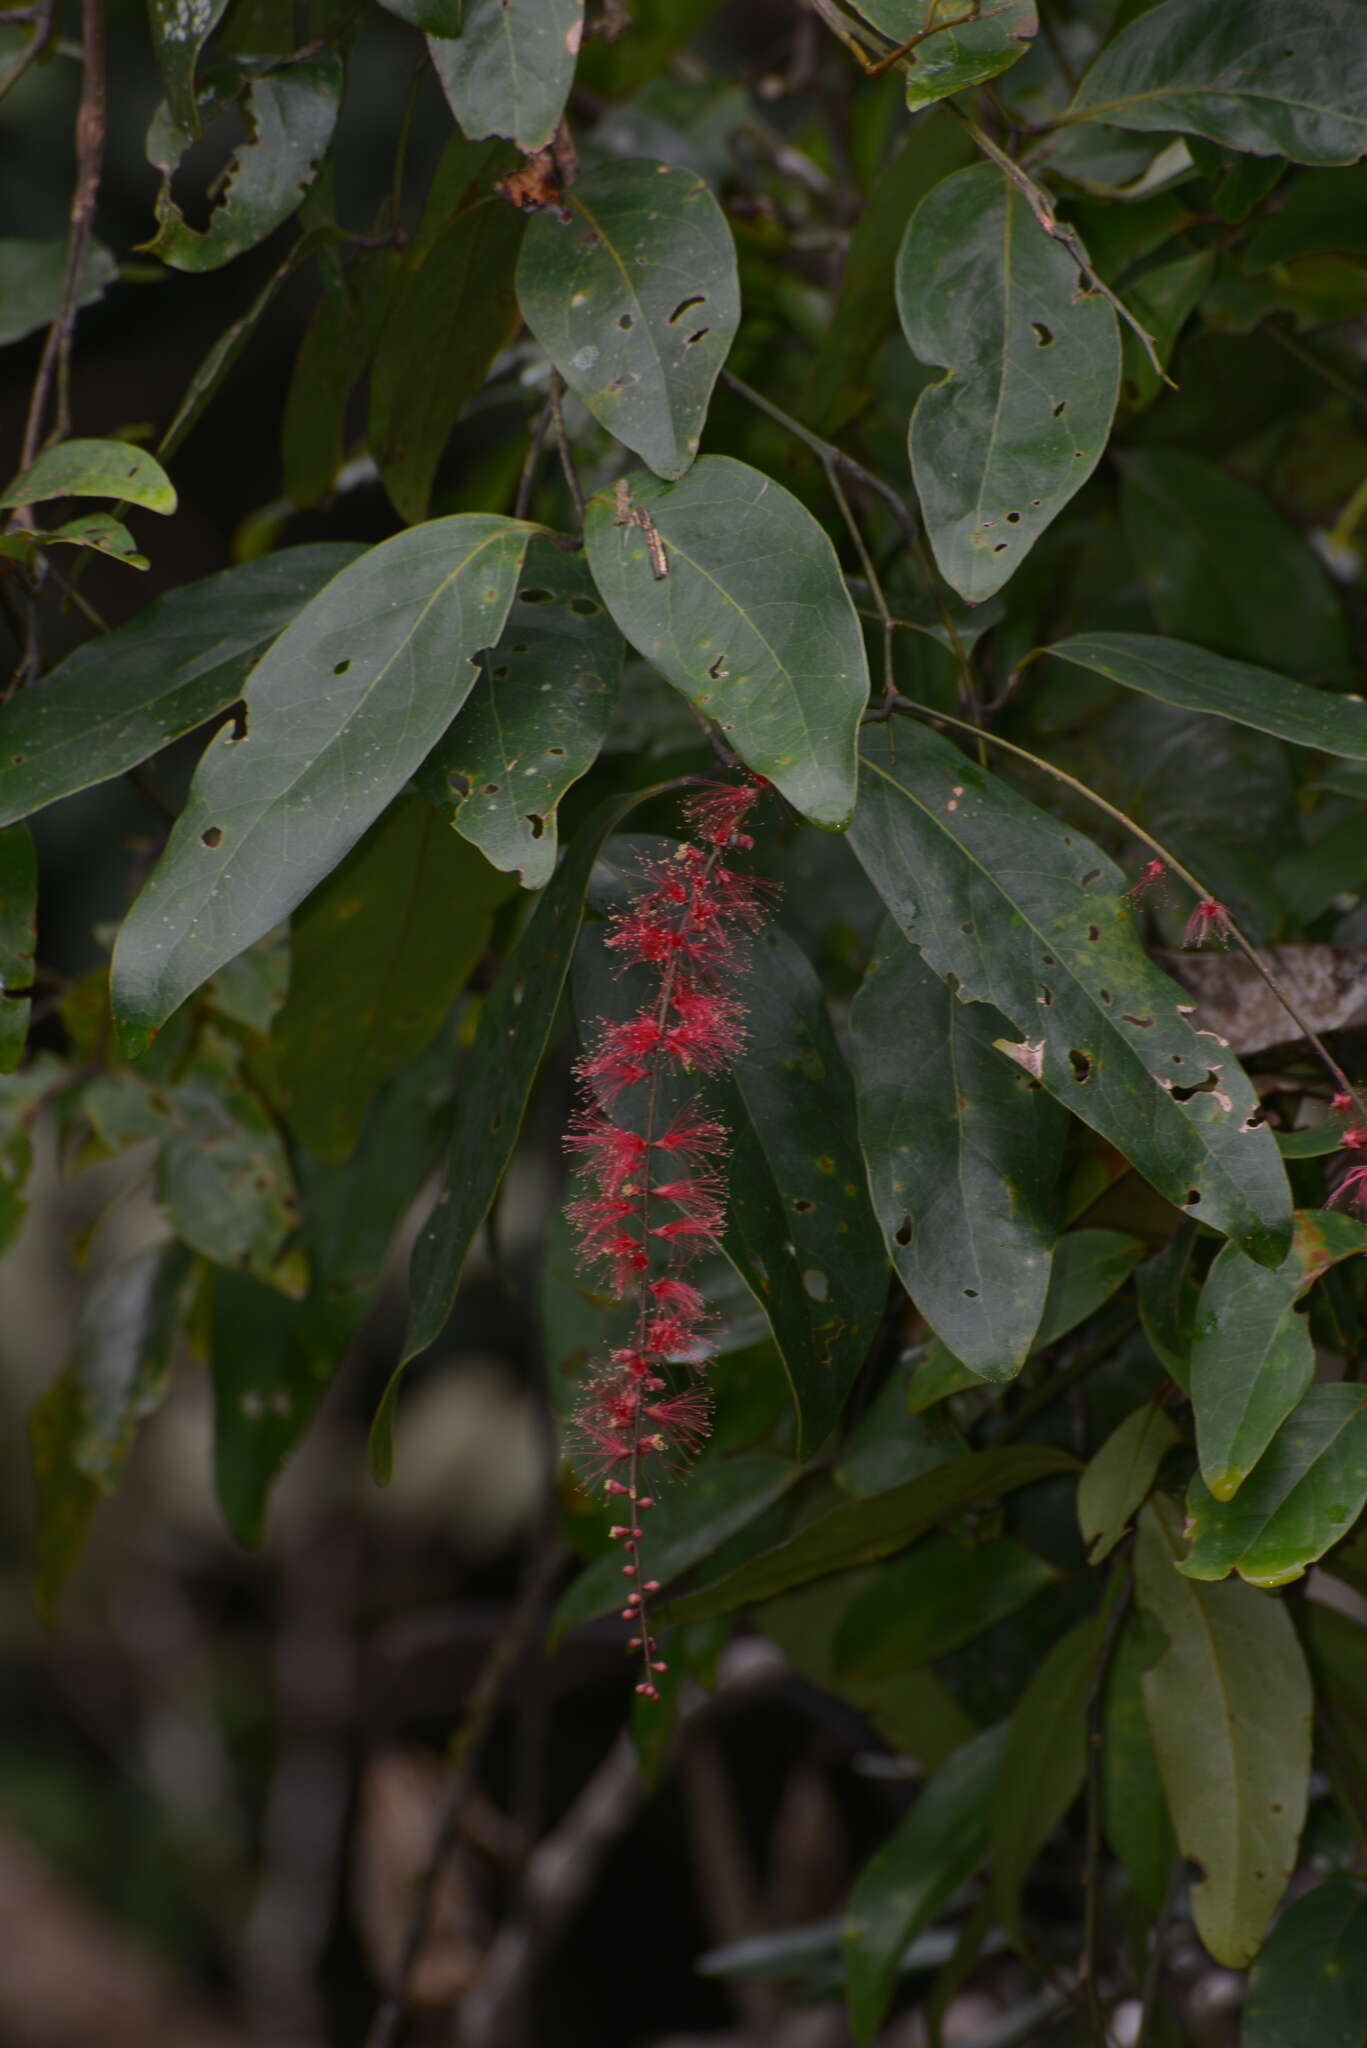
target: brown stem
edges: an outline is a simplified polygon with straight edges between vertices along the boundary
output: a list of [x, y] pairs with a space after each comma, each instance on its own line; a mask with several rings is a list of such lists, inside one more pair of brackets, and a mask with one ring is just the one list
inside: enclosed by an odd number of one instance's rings
[[548, 389], [548, 398], [555, 437], [565, 478], [582, 532], [585, 518], [585, 500], [569, 446], [563, 419], [563, 395], [566, 387], [558, 372], [552, 368]]

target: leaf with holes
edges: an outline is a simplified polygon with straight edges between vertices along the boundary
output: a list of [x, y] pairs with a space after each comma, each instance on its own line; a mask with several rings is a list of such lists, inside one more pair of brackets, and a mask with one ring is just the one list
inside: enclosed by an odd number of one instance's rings
[[34, 978], [34, 956], [36, 940], [37, 863], [33, 843], [26, 825], [13, 825], [0, 830], [0, 1075], [12, 1072], [19, 1064], [26, 1040]]
[[1124, 1534], [1135, 1512], [1147, 1497], [1165, 1455], [1181, 1439], [1179, 1430], [1162, 1409], [1150, 1403], [1131, 1412], [1112, 1432], [1090, 1460], [1077, 1489], [1077, 1516], [1082, 1539], [1088, 1546], [1088, 1562], [1094, 1566], [1105, 1560]]
[[1043, 1846], [1082, 1789], [1086, 1768], [1087, 1706], [1094, 1682], [1102, 1632], [1101, 1616], [1088, 1616], [1052, 1645], [1012, 1712], [991, 1823], [992, 1893], [1002, 1921], [1015, 1942], [1021, 1943], [1020, 1894], [1024, 1881]]
[[1135, 633], [1091, 633], [1072, 636], [1047, 647], [1050, 655], [1160, 701], [1221, 717], [1300, 746], [1324, 751], [1344, 759], [1367, 759], [1367, 708], [1354, 697], [1314, 689], [1273, 671], [1235, 660], [1182, 641]]
[[900, 728], [895, 749], [887, 727], [865, 733], [863, 793], [849, 836], [855, 852], [900, 928], [941, 976], [955, 975], [962, 999], [994, 1003], [1021, 1036], [1002, 1050], [1118, 1149], [1170, 1200], [1236, 1240], [1263, 1264], [1284, 1258], [1290, 1234], [1290, 1194], [1272, 1133], [1252, 1123], [1258, 1100], [1244, 1072], [1222, 1047], [1196, 1033], [1178, 1011], [1183, 993], [1146, 957], [1121, 896], [1125, 877], [1091, 842], [1034, 806], [929, 730]]
[[725, 216], [703, 180], [693, 173], [649, 160], [611, 161], [579, 179], [565, 192], [566, 221], [544, 210], [529, 226], [517, 270], [517, 293], [524, 317], [567, 383], [609, 432], [640, 456], [659, 477], [676, 480], [689, 468], [696, 454], [712, 391], [740, 322], [740, 300], [735, 249]]
[[1190, 1892], [1197, 1933], [1215, 1959], [1230, 1968], [1244, 1968], [1255, 1955], [1294, 1866], [1307, 1800], [1311, 1760], [1312, 1689], [1305, 1660], [1287, 1609], [1278, 1598], [1242, 1583], [1202, 1584], [1181, 1573], [1180, 1514], [1160, 1496], [1141, 1512], [1136, 1550], [1136, 1599], [1167, 1638], [1163, 1652], [1141, 1677], [1145, 1711], [1180, 1851], [1200, 1870]]
[[1037, 224], [1021, 192], [993, 165], [976, 165], [941, 181], [918, 207], [901, 242], [896, 275], [897, 306], [907, 341], [919, 360], [947, 371], [917, 399], [909, 434], [911, 463], [929, 538], [942, 574], [964, 599], [978, 603], [1003, 586], [1042, 533], [1091, 474], [1105, 446], [1118, 393], [1121, 355], [1116, 316], [1101, 295], [1082, 293], [1074, 260]]
[[198, 94], [199, 114], [209, 120], [240, 96], [247, 137], [234, 156], [219, 188], [220, 194], [205, 230], [191, 229], [171, 195], [173, 174], [195, 138], [193, 126], [181, 124], [163, 104], [154, 117], [147, 136], [147, 160], [162, 173], [156, 204], [158, 231], [144, 247], [176, 269], [197, 272], [219, 267], [257, 245], [296, 211], [313, 181], [330, 145], [340, 106], [344, 76], [341, 57], [333, 50], [320, 50], [256, 75], [228, 61]]
[[312, 596], [365, 550], [354, 543], [329, 542], [289, 549], [171, 590], [105, 636], [79, 647], [53, 668], [38, 689], [16, 693], [0, 709], [0, 826], [40, 809], [45, 805], [124, 772], [225, 709], [239, 697], [253, 664]]
[[1355, 0], [1300, 0], [1291, 14], [1281, 0], [1164, 0], [1132, 21], [1102, 50], [1079, 86], [1065, 120], [1096, 122], [1131, 130], [1191, 133], [1256, 156], [1281, 155], [1301, 163], [1350, 163], [1367, 151], [1367, 46]]
[[803, 505], [766, 475], [728, 457], [702, 457], [676, 485], [634, 471], [624, 489], [598, 492], [587, 507], [586, 543], [590, 567], [606, 604], [628, 641], [718, 727], [749, 767], [768, 779], [813, 823], [839, 829], [849, 819], [855, 796], [855, 742], [870, 683], [862, 634], [829, 537]]
[[594, 765], [617, 701], [625, 645], [605, 610], [582, 558], [537, 535], [528, 548], [521, 587], [498, 643], [479, 657], [479, 677], [466, 703], [419, 772], [418, 785], [455, 828], [501, 870], [518, 872], [525, 889], [541, 889], [554, 872], [557, 847], [556, 807], [567, 790]]
[[461, 32], [453, 41], [429, 35], [428, 46], [436, 73], [452, 112], [466, 135], [474, 140], [495, 135], [512, 138], [525, 153], [544, 148], [551, 140], [565, 110], [583, 30], [583, 0], [465, 0]]
[[1068, 1119], [1055, 1102], [1003, 1059], [994, 1045], [1010, 1028], [997, 1010], [958, 1001], [889, 919], [850, 1016], [851, 1053], [870, 1190], [890, 1257], [918, 1309], [953, 1353], [982, 1377], [1003, 1380], [1020, 1369], [1031, 1350], [1048, 1289], [1057, 1223], [1057, 1181]]
[[296, 914], [292, 925], [289, 993], [273, 1027], [289, 1125], [320, 1161], [339, 1162], [352, 1155], [372, 1097], [388, 1075], [417, 1057], [431, 1041], [488, 943], [495, 909], [513, 887], [473, 848], [451, 833], [429, 804], [413, 792], [399, 797]]
[[797, 1411], [799, 1448], [814, 1450], [835, 1422], [868, 1349], [886, 1300], [887, 1261], [869, 1198], [857, 1134], [854, 1093], [816, 975], [802, 952], [773, 925], [756, 940], [753, 962], [738, 991], [747, 1009], [747, 1047], [717, 1097], [732, 1138], [725, 1252], [769, 1319], [790, 1382]]
[[1281, 1424], [1312, 1383], [1315, 1352], [1306, 1319], [1294, 1307], [1318, 1277], [1332, 1265], [1363, 1250], [1367, 1240], [1362, 1224], [1344, 1215], [1325, 1210], [1297, 1212], [1292, 1247], [1277, 1268], [1256, 1265], [1234, 1245], [1224, 1247], [1210, 1268], [1198, 1300], [1191, 1353], [1190, 1387], [1202, 1477], [1216, 1499], [1229, 1500], [1255, 1466]]
[[1347, 1873], [1332, 1874], [1289, 1905], [1259, 1953], [1250, 1972], [1243, 2018], [1242, 2048], [1286, 2048], [1297, 2039], [1315, 2043], [1315, 2048], [1363, 2048], [1367, 2040], [1367, 1884]]
[[60, 442], [42, 452], [0, 495], [0, 508], [19, 508], [66, 496], [111, 497], [166, 516], [176, 511], [177, 495], [168, 475], [153, 455], [127, 441], [77, 439]]
[[428, 754], [476, 681], [473, 656], [501, 633], [533, 528], [495, 515], [468, 514], [428, 523], [383, 541], [333, 579], [276, 640], [247, 683], [241, 735], [228, 728], [207, 748], [164, 852], [121, 928], [114, 955], [111, 998], [124, 1050], [135, 1057], [179, 1004], [214, 971], [278, 923], [334, 868]]
[[1354, 1525], [1367, 1502], [1367, 1392], [1352, 1382], [1311, 1386], [1281, 1425], [1257, 1464], [1245, 1477], [1234, 1498], [1217, 1499], [1198, 1475], [1192, 1479], [1187, 1501], [1191, 1550], [1180, 1568], [1192, 1578], [1223, 1579], [1232, 1569], [1255, 1586], [1277, 1586], [1298, 1578]]
[[943, 0], [857, 0], [858, 11], [898, 47], [918, 38], [903, 70], [907, 104], [914, 110], [982, 84], [995, 77], [1024, 55], [1039, 27], [1036, 0], [989, 0], [982, 7], [944, 7]]

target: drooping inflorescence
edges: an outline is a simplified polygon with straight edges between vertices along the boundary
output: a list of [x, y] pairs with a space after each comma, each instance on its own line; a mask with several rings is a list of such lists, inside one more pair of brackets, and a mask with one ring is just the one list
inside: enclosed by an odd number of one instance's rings
[[631, 1646], [643, 1658], [638, 1693], [656, 1698], [655, 1676], [666, 1668], [650, 1630], [648, 1602], [658, 1583], [642, 1579], [640, 1514], [654, 1505], [654, 1487], [706, 1441], [712, 1398], [704, 1377], [712, 1361], [706, 1299], [687, 1270], [718, 1241], [725, 1222], [727, 1131], [696, 1090], [728, 1067], [742, 1049], [744, 1006], [726, 987], [743, 964], [746, 942], [769, 916], [771, 885], [730, 865], [726, 856], [753, 843], [742, 827], [765, 785], [747, 781], [705, 785], [683, 807], [694, 837], [643, 866], [635, 892], [609, 920], [605, 940], [620, 968], [645, 970], [646, 990], [629, 1018], [601, 1023], [577, 1067], [582, 1099], [567, 1138], [579, 1186], [566, 1212], [578, 1234], [581, 1256], [634, 1312], [631, 1334], [591, 1375], [577, 1405], [571, 1432], [571, 1451], [583, 1478], [622, 1502], [625, 1519], [610, 1531], [624, 1549], [623, 1575], [632, 1583], [622, 1617], [637, 1623]]

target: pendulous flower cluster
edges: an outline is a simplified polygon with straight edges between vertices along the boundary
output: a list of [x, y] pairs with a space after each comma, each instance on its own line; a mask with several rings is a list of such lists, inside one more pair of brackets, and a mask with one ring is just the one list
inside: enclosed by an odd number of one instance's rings
[[727, 856], [754, 843], [742, 826], [766, 785], [750, 780], [703, 785], [683, 806], [694, 838], [644, 865], [636, 892], [610, 920], [605, 939], [621, 969], [646, 969], [647, 991], [630, 1018], [603, 1022], [577, 1067], [582, 1099], [567, 1139], [580, 1187], [568, 1210], [585, 1261], [634, 1312], [633, 1332], [587, 1382], [572, 1424], [571, 1449], [584, 1478], [622, 1501], [626, 1519], [610, 1531], [625, 1551], [624, 1576], [633, 1582], [623, 1615], [638, 1625], [631, 1643], [645, 1670], [636, 1692], [656, 1699], [655, 1676], [666, 1668], [649, 1628], [648, 1599], [659, 1585], [642, 1579], [640, 1514], [655, 1504], [651, 1487], [696, 1452], [710, 1429], [711, 1397], [704, 1378], [712, 1359], [705, 1298], [688, 1269], [715, 1244], [724, 1226], [727, 1132], [698, 1096], [697, 1083], [724, 1072], [742, 1048], [744, 1005], [726, 988], [743, 962], [746, 942], [770, 915], [771, 885], [730, 865]]

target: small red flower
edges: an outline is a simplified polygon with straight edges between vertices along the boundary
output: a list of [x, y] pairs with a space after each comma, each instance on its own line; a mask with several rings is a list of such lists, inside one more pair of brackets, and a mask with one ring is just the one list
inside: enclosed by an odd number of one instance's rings
[[1231, 930], [1231, 918], [1228, 908], [1213, 898], [1207, 897], [1199, 900], [1188, 922], [1184, 936], [1184, 945], [1191, 946], [1203, 944], [1207, 938], [1212, 936], [1222, 944], [1227, 943]]
[[1167, 894], [1167, 870], [1164, 862], [1157, 857], [1148, 861], [1133, 884], [1123, 893], [1127, 900], [1138, 902], [1148, 891], [1153, 890], [1165, 901]]
[[740, 825], [763, 793], [763, 784], [756, 782], [709, 786], [684, 802], [684, 814], [700, 839], [709, 845], [719, 847], [735, 846], [749, 847], [753, 841], [739, 833]]
[[1361, 1215], [1367, 1215], [1367, 1163], [1352, 1166], [1345, 1172], [1328, 1198], [1326, 1207], [1352, 1207]]

